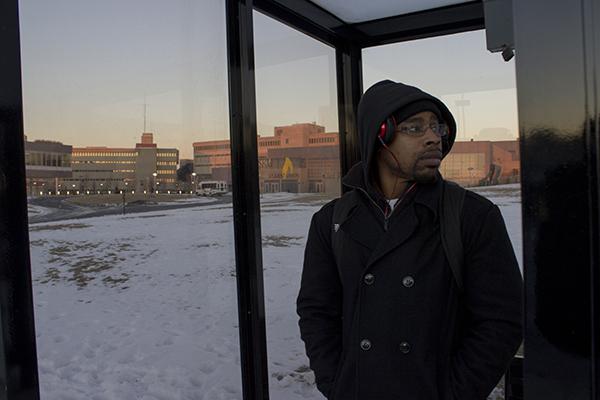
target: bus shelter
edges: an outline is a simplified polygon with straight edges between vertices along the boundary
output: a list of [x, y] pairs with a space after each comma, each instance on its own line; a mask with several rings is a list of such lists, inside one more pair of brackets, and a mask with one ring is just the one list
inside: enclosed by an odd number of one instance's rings
[[[60, 118], [36, 105], [36, 94], [44, 93], [44, 70], [31, 67], [59, 57], [77, 65], [77, 53], [90, 57], [89, 49], [115, 57], [108, 49], [135, 34], [134, 21], [161, 17], [187, 40], [165, 46], [180, 49], [171, 56], [183, 59], [179, 72], [186, 82], [175, 95], [181, 110], [182, 133], [192, 125], [200, 108], [200, 122], [222, 112], [223, 117], [208, 128], [225, 132], [222, 137], [189, 138], [189, 153], [195, 166], [190, 190], [210, 167], [215, 181], [231, 183], [231, 241], [226, 243], [196, 243], [198, 266], [210, 258], [205, 248], [230, 246], [231, 306], [237, 318], [229, 324], [239, 343], [215, 341], [203, 349], [230, 359], [227, 373], [237, 378], [217, 390], [201, 380], [186, 394], [171, 392], [172, 398], [217, 398], [227, 386], [233, 399], [293, 398], [293, 389], [310, 391], [311, 384], [306, 366], [284, 367], [276, 352], [286, 347], [286, 334], [277, 340], [277, 321], [267, 320], [278, 312], [271, 297], [271, 268], [281, 264], [273, 249], [298, 246], [302, 240], [291, 233], [274, 233], [267, 209], [277, 212], [277, 193], [328, 193], [332, 199], [342, 191], [340, 179], [359, 158], [356, 117], [360, 95], [378, 77], [414, 78], [417, 68], [434, 83], [455, 80], [468, 88], [442, 92], [453, 107], [463, 141], [487, 142], [507, 132], [480, 130], [474, 141], [468, 127], [477, 124], [477, 117], [463, 114], [476, 106], [478, 93], [489, 90], [496, 100], [506, 95], [507, 84], [486, 75], [487, 65], [469, 61], [449, 67], [465, 54], [445, 51], [443, 45], [420, 52], [435, 41], [479, 35], [480, 45], [473, 51], [514, 67], [516, 148], [501, 147], [495, 154], [520, 154], [520, 167], [513, 167], [520, 197], [522, 262], [525, 287], [524, 356], [516, 357], [505, 378], [505, 399], [600, 399], [599, 143], [597, 126], [600, 64], [600, 7], [592, 0], [553, 2], [537, 0], [422, 1], [254, 0], [212, 0], [208, 2], [176, 2], [167, 6], [174, 13], [155, 11], [151, 5], [123, 9], [105, 19], [100, 30], [85, 22], [103, 19], [102, 4], [85, 12], [75, 2], [36, 3], [29, 1], [4, 0], [0, 5], [0, 202], [0, 399], [43, 399], [57, 369], [77, 381], [66, 369], [77, 357], [62, 362], [50, 359], [45, 333], [45, 297], [46, 285], [60, 284], [59, 266], [44, 279], [33, 271], [45, 239], [35, 236], [48, 227], [31, 228], [31, 197], [59, 192], [58, 181], [34, 180], [26, 153], [28, 131], [50, 131], [54, 119], [66, 121], [80, 110], [73, 105], [63, 107]], [[158, 147], [147, 132], [147, 104], [159, 127], [159, 108], [173, 92], [169, 89], [153, 97], [152, 90], [135, 104], [144, 104], [143, 140], [129, 150], [114, 151], [122, 165], [133, 164], [148, 171], [146, 178], [125, 171], [114, 190], [123, 194], [123, 212], [131, 187], [182, 193], [165, 171], [185, 151]], [[322, 96], [303, 92], [285, 85], [302, 80], [305, 73], [323, 88], [326, 99], [311, 115], [281, 120], [268, 114], [282, 98], [297, 110]], [[59, 149], [72, 155], [73, 175], [77, 166], [106, 151], [89, 145], [104, 145], [100, 133], [89, 133], [90, 141], [75, 144], [75, 135]], [[210, 89], [209, 83], [197, 84], [194, 77], [208, 59], [222, 60], [207, 73], [222, 95], [213, 107], [194, 93]], [[73, 177], [61, 181], [69, 195], [105, 194], [104, 180], [85, 187]], [[63, 53], [57, 45], [79, 35], [43, 36], [43, 26], [57, 33], [79, 19], [82, 23], [73, 27], [84, 38]], [[125, 95], [109, 104], [96, 104], [94, 112], [101, 115], [117, 114], [130, 99]], [[156, 47], [171, 32], [156, 24], [157, 37], [136, 43]], [[127, 289], [122, 277], [109, 276], [101, 290]], [[80, 293], [95, 284], [84, 268], [75, 284]], [[149, 373], [138, 380], [147, 383], [141, 393], [169, 378]], [[145, 84], [135, 88], [140, 94], [159, 79], [172, 86], [158, 68]], [[149, 168], [129, 159], [129, 153], [146, 154], [157, 164]], [[115, 67], [108, 63], [86, 70], [86, 81]], [[69, 261], [66, 238], [48, 251]], [[192, 360], [207, 376], [221, 370], [208, 361]], [[119, 19], [131, 11], [131, 30], [119, 30]], [[72, 340], [53, 325], [55, 345]], [[79, 96], [79, 103], [103, 90], [99, 84]], [[198, 40], [214, 49], [196, 59]], [[86, 229], [86, 219], [55, 226]], [[60, 398], [59, 383], [47, 391], [49, 398]], [[185, 263], [175, 255], [162, 262], [166, 266]], [[477, 167], [469, 167], [465, 179], [477, 180]], [[201, 19], [210, 13], [218, 28], [208, 30], [209, 21]], [[216, 227], [208, 222], [188, 237]], [[210, 343], [198, 324], [196, 339]], [[287, 142], [305, 134], [302, 146]], [[34, 114], [46, 114], [46, 120], [36, 123]], [[62, 87], [81, 85], [65, 78]], [[89, 348], [91, 364], [100, 356]], [[225, 154], [230, 163], [220, 164], [217, 158]], [[51, 163], [36, 169], [63, 168]], [[59, 68], [53, 75], [70, 74]], [[55, 99], [70, 95], [57, 91]], [[277, 101], [265, 93], [279, 93]], [[65, 322], [73, 318], [57, 313]], [[194, 280], [192, 269], [185, 281]], [[294, 290], [286, 289], [289, 302]], [[116, 325], [129, 323], [124, 316]]]

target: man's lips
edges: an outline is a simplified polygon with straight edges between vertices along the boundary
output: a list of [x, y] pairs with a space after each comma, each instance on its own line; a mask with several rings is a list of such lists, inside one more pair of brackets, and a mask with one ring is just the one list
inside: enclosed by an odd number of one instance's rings
[[438, 167], [441, 165], [442, 153], [439, 151], [430, 151], [425, 153], [418, 159], [426, 166], [429, 167]]

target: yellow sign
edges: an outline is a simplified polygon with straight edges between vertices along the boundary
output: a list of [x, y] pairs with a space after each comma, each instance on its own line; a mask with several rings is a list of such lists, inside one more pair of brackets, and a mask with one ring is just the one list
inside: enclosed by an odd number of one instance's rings
[[283, 165], [281, 173], [283, 178], [285, 179], [287, 177], [288, 173], [293, 173], [294, 171], [294, 169], [292, 161], [287, 157], [286, 157]]

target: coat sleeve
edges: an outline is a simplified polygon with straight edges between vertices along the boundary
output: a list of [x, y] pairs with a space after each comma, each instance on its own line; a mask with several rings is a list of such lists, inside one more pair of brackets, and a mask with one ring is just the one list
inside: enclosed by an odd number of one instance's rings
[[307, 355], [310, 361], [310, 367], [314, 371], [318, 390], [328, 397], [332, 388], [342, 349], [342, 290], [334, 257], [331, 248], [331, 234], [330, 230], [332, 206], [315, 213], [312, 219], [305, 251], [301, 285], [297, 301], [297, 312], [300, 318], [299, 323], [301, 337], [305, 344]]
[[466, 232], [464, 280], [464, 298], [466, 309], [466, 320], [460, 342], [452, 357], [451, 380], [454, 400], [485, 400], [507, 369], [522, 340], [522, 298], [523, 284], [517, 261], [500, 211], [497, 206], [491, 205], [478, 227]]

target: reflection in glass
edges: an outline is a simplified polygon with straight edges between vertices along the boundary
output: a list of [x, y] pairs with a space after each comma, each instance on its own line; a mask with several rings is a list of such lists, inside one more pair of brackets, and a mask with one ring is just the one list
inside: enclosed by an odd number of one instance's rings
[[[224, 1], [216, 0], [198, 2], [176, 1], [83, 2], [71, 0], [50, 2], [20, 1], [22, 42], [27, 175], [32, 267], [41, 396], [48, 400], [83, 399], [241, 399], [241, 386], [231, 199], [227, 183], [216, 193], [195, 194], [207, 179], [196, 162], [195, 142], [228, 139], [225, 22]], [[220, 179], [231, 182], [227, 170]]]
[[257, 114], [258, 122], [258, 146], [265, 298], [270, 395], [273, 400], [322, 399], [322, 395], [317, 391], [300, 336], [295, 304], [300, 284], [303, 254], [311, 216], [325, 203], [341, 193], [335, 64], [335, 53], [333, 49], [269, 18], [254, 12]]

